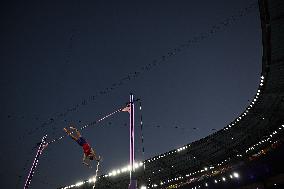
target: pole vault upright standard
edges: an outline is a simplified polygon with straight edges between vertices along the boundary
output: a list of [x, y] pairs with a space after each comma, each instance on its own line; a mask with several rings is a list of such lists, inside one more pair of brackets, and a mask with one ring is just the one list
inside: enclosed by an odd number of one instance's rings
[[36, 168], [38, 164], [40, 156], [45, 148], [48, 144], [46, 142], [47, 135], [45, 135], [42, 139], [39, 145], [36, 156], [35, 157], [31, 168], [26, 181], [24, 187], [24, 189], [28, 189], [31, 183], [32, 178], [34, 174]]
[[130, 99], [129, 103], [130, 107], [130, 131], [130, 165], [130, 180], [129, 189], [134, 189], [138, 188], [135, 186], [137, 185], [136, 180], [134, 177], [134, 165], [135, 161], [134, 152], [134, 99], [133, 94], [130, 94]]

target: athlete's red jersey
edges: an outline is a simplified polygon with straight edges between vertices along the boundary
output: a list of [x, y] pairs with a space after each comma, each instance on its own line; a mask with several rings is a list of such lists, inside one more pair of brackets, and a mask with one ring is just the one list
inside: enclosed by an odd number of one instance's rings
[[91, 153], [91, 148], [89, 144], [88, 143], [84, 143], [82, 147], [83, 147], [83, 150], [86, 156], [90, 155]]

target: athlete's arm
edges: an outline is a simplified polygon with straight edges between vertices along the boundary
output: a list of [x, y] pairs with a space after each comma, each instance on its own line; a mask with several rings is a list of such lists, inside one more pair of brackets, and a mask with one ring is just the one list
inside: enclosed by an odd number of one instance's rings
[[78, 141], [78, 138], [71, 134], [71, 133], [68, 129], [64, 128], [63, 130], [68, 134], [66, 135], [69, 135], [72, 139], [76, 141], [77, 139]]
[[76, 133], [79, 139], [80, 136], [81, 138], [81, 133], [79, 132], [77, 128], [70, 126], [70, 129], [74, 130]]

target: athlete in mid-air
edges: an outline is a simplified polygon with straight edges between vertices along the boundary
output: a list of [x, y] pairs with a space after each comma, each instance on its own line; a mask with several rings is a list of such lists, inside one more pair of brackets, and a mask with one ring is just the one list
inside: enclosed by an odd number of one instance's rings
[[[83, 164], [91, 168], [90, 161], [93, 160], [100, 161], [100, 156], [97, 156], [94, 150], [85, 139], [86, 138], [83, 138], [80, 132], [74, 127], [68, 127], [71, 129], [64, 128], [64, 131], [74, 140], [83, 148], [83, 153], [84, 151], [83, 158]], [[74, 130], [77, 136], [73, 135], [73, 134]]]

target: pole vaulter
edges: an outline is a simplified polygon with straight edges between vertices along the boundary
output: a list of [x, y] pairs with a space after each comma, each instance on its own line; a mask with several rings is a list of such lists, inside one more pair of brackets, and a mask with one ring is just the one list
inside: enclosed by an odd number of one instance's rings
[[[130, 180], [129, 189], [137, 189], [137, 181], [134, 175], [135, 170], [134, 165], [135, 161], [134, 152], [134, 101], [140, 101], [139, 100], [141, 99], [136, 99], [134, 100], [134, 98], [133, 94], [130, 94], [130, 101], [128, 102], [126, 107], [124, 106], [109, 114], [95, 121], [80, 128], [80, 130], [86, 129], [85, 128], [96, 124], [115, 114], [119, 112], [128, 112], [130, 116], [129, 121], [130, 119], [130, 131], [129, 129], [130, 135], [130, 168], [131, 166], [130, 175]], [[43, 152], [44, 149], [51, 144], [59, 141], [73, 133], [73, 131], [70, 131], [65, 135], [47, 142], [47, 135], [44, 136], [38, 146], [39, 146], [35, 157], [31, 168], [26, 180], [24, 187], [24, 189], [28, 189], [30, 185], [36, 168], [39, 162], [40, 156]], [[99, 162], [97, 164], [96, 175], [97, 177], [98, 172]], [[76, 130], [77, 132], [78, 134], [78, 130]], [[95, 186], [94, 184], [93, 189]]]

